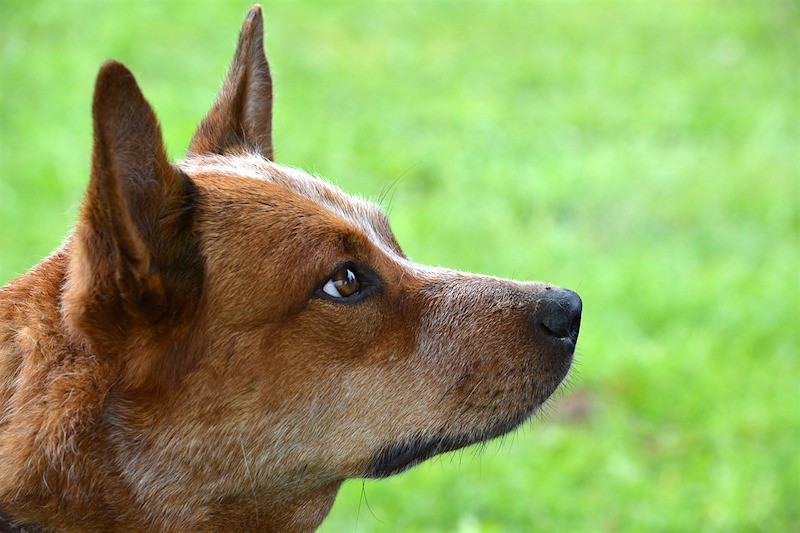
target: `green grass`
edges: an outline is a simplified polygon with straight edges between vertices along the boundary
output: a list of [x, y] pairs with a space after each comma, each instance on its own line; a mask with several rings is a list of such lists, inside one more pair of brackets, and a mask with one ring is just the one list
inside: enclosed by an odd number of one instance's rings
[[[389, 215], [405, 251], [421, 262], [522, 279], [543, 279], [578, 290], [586, 304], [575, 374], [549, 414], [500, 442], [445, 456], [391, 480], [347, 483], [322, 531], [787, 531], [800, 529], [800, 100], [800, 9], [796, 2], [565, 1], [521, 2], [266, 3], [267, 48], [277, 86], [276, 137], [278, 160], [325, 176], [349, 191], [375, 198], [399, 177]], [[41, 2], [1, 0], [0, 11], [0, 282], [22, 273], [57, 246], [72, 226], [88, 175], [91, 145], [90, 102], [95, 73], [104, 59], [121, 59], [133, 70], [161, 118], [170, 152], [179, 158], [218, 89], [248, 5], [244, 2]]]

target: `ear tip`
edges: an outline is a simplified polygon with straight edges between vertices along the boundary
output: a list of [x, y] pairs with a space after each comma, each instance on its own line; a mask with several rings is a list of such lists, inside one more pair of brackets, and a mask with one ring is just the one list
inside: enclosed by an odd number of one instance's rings
[[121, 81], [134, 80], [133, 74], [131, 72], [124, 64], [114, 60], [109, 60], [102, 65], [98, 73], [97, 80], [97, 87], [105, 86], [111, 83], [118, 83]]
[[262, 8], [260, 4], [254, 4], [249, 11], [247, 16], [247, 20], [262, 19]]
[[248, 13], [242, 29], [242, 36], [252, 33], [258, 34], [263, 32], [263, 16], [261, 4], [254, 4], [251, 8]]
[[149, 128], [158, 130], [157, 120], [149, 104], [142, 93], [134, 76], [124, 64], [112, 60], [103, 64], [98, 74], [95, 86], [92, 108], [93, 119], [97, 138], [109, 135], [113, 136], [122, 131], [122, 126], [136, 120], [141, 124], [148, 124]]
[[141, 93], [135, 78], [129, 69], [123, 64], [114, 60], [110, 60], [103, 64], [99, 71], [95, 86], [95, 107], [99, 105], [111, 95], [119, 95], [123, 98], [130, 98]]

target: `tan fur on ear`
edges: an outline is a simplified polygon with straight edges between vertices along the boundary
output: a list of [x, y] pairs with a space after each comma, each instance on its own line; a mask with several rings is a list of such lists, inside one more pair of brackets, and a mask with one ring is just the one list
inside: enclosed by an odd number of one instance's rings
[[189, 147], [189, 154], [215, 153], [222, 154], [229, 148], [242, 147], [257, 149], [266, 159], [273, 160], [274, 154], [272, 139], [272, 108], [273, 96], [271, 76], [263, 45], [263, 21], [261, 7], [256, 4], [251, 9], [242, 27], [235, 55], [226, 80], [215, 104], [200, 125]]
[[[196, 190], [188, 177], [168, 162], [159, 125], [152, 109], [143, 96], [132, 74], [120, 63], [108, 62], [101, 68], [97, 79], [93, 104], [94, 142], [91, 178], [73, 240], [63, 307], [68, 325], [99, 352], [119, 351], [128, 342], [136, 328], [162, 334], [173, 329], [178, 321], [192, 312], [202, 286], [202, 263], [192, 219]], [[140, 345], [145, 339], [138, 337], [137, 361], [128, 361], [128, 366], [136, 369], [137, 381], [146, 380], [147, 368], [165, 365], [141, 361], [141, 354], [155, 352]]]

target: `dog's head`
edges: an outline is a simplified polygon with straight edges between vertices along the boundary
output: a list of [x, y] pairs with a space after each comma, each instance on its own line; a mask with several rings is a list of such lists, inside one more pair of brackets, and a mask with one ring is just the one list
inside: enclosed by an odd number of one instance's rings
[[129, 71], [118, 63], [105, 64], [98, 77], [93, 109], [95, 138], [92, 178], [74, 238], [64, 308], [73, 335], [116, 362], [121, 378], [109, 401], [108, 414], [125, 467], [136, 472], [144, 499], [176, 485], [183, 475], [209, 491], [300, 491], [354, 477], [382, 477], [397, 473], [429, 457], [503, 434], [527, 419], [557, 388], [570, 368], [579, 330], [582, 303], [575, 293], [540, 283], [526, 283], [418, 265], [403, 254], [382, 209], [302, 172], [272, 163], [272, 83], [263, 50], [261, 12], [256, 6], [245, 21], [232, 66], [218, 100], [197, 131], [185, 160], [173, 165], [167, 161], [157, 120]]

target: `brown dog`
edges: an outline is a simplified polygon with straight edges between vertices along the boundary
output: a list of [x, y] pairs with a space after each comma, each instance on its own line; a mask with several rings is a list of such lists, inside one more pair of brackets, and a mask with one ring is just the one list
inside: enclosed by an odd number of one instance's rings
[[130, 72], [119, 63], [106, 63], [98, 75], [93, 105], [94, 143], [91, 178], [76, 228], [63, 246], [37, 267], [1, 290], [0, 300], [0, 514], [19, 523], [37, 524], [52, 531], [308, 531], [321, 524], [345, 478], [391, 476], [437, 454], [501, 435], [527, 419], [551, 395], [569, 371], [578, 333], [582, 302], [574, 293], [539, 283], [524, 283], [417, 265], [404, 256], [381, 209], [296, 170], [273, 164], [271, 77], [263, 51], [261, 10], [255, 5], [244, 23], [234, 60], [218, 100], [200, 126], [183, 162], [167, 162], [159, 125]]

